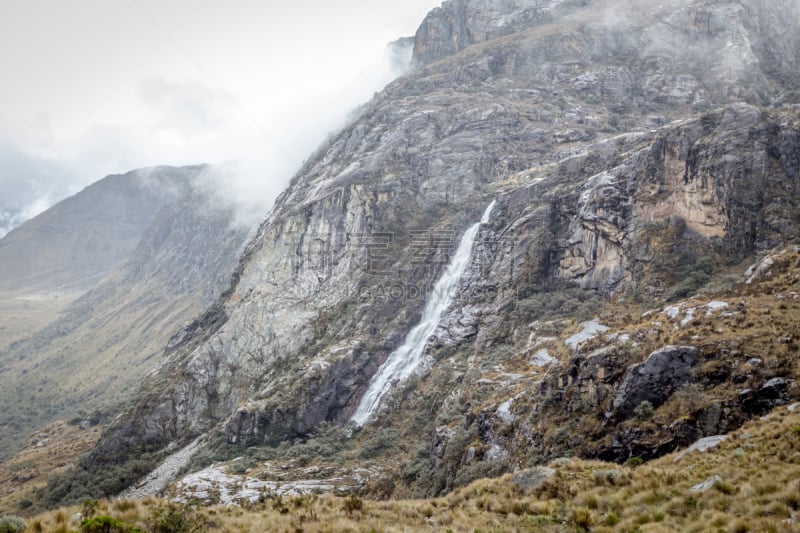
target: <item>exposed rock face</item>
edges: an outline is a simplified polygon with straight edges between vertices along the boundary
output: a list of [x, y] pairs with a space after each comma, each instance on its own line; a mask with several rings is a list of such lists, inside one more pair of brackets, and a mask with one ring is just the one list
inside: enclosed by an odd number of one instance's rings
[[415, 36], [414, 61], [418, 64], [426, 64], [456, 53], [470, 46], [494, 39], [530, 27], [536, 23], [552, 18], [551, 12], [565, 4], [570, 4], [562, 0], [448, 0], [429, 14], [422, 23]]
[[[795, 6], [792, 2], [759, 3], [741, 2], [633, 2], [623, 17], [605, 16], [614, 3], [521, 2], [453, 1], [432, 12], [415, 39], [419, 69], [394, 83], [366, 107], [359, 119], [321, 148], [295, 178], [246, 249], [228, 293], [190, 327], [174, 338], [160, 372], [148, 379], [137, 402], [115, 422], [91, 457], [97, 466], [143, 449], [156, 450], [214, 429], [231, 445], [269, 444], [306, 436], [322, 422], [345, 424], [376, 369], [417, 320], [429, 290], [463, 231], [477, 220], [490, 199], [497, 198], [497, 207], [478, 237], [472, 263], [462, 278], [462, 292], [430, 341], [428, 369], [475, 367], [477, 362], [435, 359], [438, 348], [464, 346], [489, 359], [496, 345], [511, 336], [506, 320], [517, 300], [561, 284], [613, 295], [639, 290], [649, 298], [666, 298], [677, 274], [664, 260], [710, 253], [729, 259], [772, 247], [798, 235], [798, 208], [800, 185], [797, 108], [791, 69], [798, 66]], [[502, 434], [490, 415], [474, 419], [482, 436], [497, 445], [478, 452], [483, 458], [500, 458], [513, 446], [535, 449], [541, 436], [533, 426], [513, 435]], [[619, 407], [627, 410], [637, 393], [634, 385], [656, 377], [663, 367], [672, 387], [683, 381], [685, 366], [671, 367], [660, 354], [633, 377]], [[622, 378], [620, 372], [592, 383], [592, 394], [608, 394]], [[575, 362], [574, 378], [600, 368], [598, 354]], [[413, 392], [388, 399], [385, 417], [403, 410]], [[431, 461], [448, 445], [447, 431], [424, 437], [436, 448]], [[459, 395], [474, 384], [429, 385]], [[530, 386], [544, 397], [552, 391], [540, 380]], [[544, 5], [549, 16], [532, 20], [533, 8]], [[678, 349], [678, 360], [689, 365], [690, 350]], [[615, 370], [629, 361], [619, 355]]]
[[631, 366], [624, 377], [613, 403], [613, 407], [617, 414], [627, 417], [631, 415], [636, 407], [644, 401], [648, 401], [655, 407], [659, 406], [675, 391], [690, 380], [692, 366], [696, 363], [697, 349], [690, 346], [668, 346], [651, 354], [643, 363]]
[[555, 470], [547, 467], [534, 467], [516, 472], [510, 480], [513, 484], [526, 491], [534, 490], [547, 480], [555, 475]]

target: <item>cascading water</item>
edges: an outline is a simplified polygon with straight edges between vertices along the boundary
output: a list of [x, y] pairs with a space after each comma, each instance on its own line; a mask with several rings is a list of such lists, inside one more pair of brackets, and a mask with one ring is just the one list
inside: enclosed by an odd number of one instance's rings
[[392, 352], [373, 378], [368, 389], [362, 398], [351, 420], [360, 426], [364, 424], [379, 406], [381, 401], [394, 382], [404, 380], [410, 376], [420, 364], [427, 341], [433, 333], [446, 309], [450, 306], [462, 276], [470, 261], [473, 243], [481, 225], [488, 222], [495, 203], [494, 200], [486, 209], [480, 221], [468, 229], [464, 234], [454, 255], [442, 276], [436, 283], [423, 311], [421, 320], [407, 335], [402, 345]]

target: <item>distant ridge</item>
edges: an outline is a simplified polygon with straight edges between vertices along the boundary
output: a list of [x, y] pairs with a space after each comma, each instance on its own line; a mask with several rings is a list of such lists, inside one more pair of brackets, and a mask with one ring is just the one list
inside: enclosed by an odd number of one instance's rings
[[179, 167], [158, 166], [105, 177], [14, 229], [0, 240], [0, 292], [26, 293], [47, 292], [80, 293], [95, 285], [103, 277], [124, 261], [135, 249], [145, 231], [166, 202], [181, 190], [186, 190], [190, 181], [202, 171], [203, 166]]

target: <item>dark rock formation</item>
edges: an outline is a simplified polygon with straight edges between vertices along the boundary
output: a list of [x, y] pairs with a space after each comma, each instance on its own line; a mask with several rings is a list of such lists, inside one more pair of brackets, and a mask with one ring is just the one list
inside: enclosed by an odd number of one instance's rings
[[642, 363], [630, 367], [624, 377], [612, 405], [616, 414], [625, 417], [630, 416], [638, 405], [645, 401], [649, 402], [655, 407], [659, 407], [674, 391], [691, 380], [691, 370], [696, 361], [698, 352], [696, 348], [689, 346], [668, 346], [653, 353]]

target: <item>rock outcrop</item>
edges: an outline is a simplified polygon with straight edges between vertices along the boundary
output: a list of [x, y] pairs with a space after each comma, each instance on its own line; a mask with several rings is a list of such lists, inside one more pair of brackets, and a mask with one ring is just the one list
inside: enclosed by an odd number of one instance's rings
[[635, 408], [643, 402], [650, 402], [652, 406], [657, 407], [663, 403], [668, 397], [680, 387], [690, 381], [692, 367], [696, 363], [698, 351], [695, 347], [687, 346], [668, 346], [650, 354], [644, 362], [630, 367], [624, 377], [612, 405], [616, 414], [627, 417], [633, 414]]

